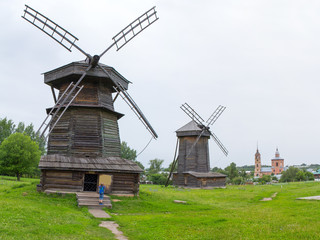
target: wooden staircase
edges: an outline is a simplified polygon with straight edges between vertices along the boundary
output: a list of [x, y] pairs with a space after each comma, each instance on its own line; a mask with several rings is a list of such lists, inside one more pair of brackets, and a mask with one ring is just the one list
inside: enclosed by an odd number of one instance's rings
[[99, 194], [95, 192], [77, 192], [76, 194], [79, 208], [81, 206], [88, 206], [86, 207], [91, 208], [100, 209], [105, 207], [111, 209], [112, 207], [111, 201], [109, 196], [105, 195], [104, 196], [103, 203], [101, 206], [99, 203]]

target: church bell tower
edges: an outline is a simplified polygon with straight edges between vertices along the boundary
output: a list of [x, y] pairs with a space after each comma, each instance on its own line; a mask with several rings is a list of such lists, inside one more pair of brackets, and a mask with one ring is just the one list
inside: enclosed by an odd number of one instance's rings
[[255, 154], [255, 168], [254, 177], [261, 177], [261, 155], [258, 150], [258, 147], [257, 150]]

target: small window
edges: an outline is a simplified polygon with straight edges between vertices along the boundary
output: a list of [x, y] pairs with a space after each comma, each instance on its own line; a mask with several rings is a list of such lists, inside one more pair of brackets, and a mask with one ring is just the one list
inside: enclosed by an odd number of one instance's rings
[[278, 166], [278, 162], [276, 162], [276, 166]]

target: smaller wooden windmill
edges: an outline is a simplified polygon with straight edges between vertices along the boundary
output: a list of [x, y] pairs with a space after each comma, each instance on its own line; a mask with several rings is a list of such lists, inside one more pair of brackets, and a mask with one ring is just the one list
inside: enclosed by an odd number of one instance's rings
[[225, 186], [225, 175], [218, 173], [210, 172], [210, 161], [209, 154], [208, 139], [212, 137], [224, 154], [227, 156], [228, 152], [216, 135], [210, 130], [209, 126], [213, 124], [219, 117], [222, 114], [226, 107], [220, 105], [213, 113], [206, 122], [186, 103], [179, 107], [193, 120], [176, 131], [179, 145], [179, 153], [177, 158], [174, 158], [168, 180], [169, 180], [176, 165], [178, 162], [177, 172], [173, 174], [173, 185], [192, 187], [218, 187]]

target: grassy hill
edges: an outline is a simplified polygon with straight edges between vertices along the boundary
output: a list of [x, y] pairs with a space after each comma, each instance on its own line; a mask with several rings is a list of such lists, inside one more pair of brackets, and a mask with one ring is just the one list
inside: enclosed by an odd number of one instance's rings
[[42, 239], [87, 239], [114, 239], [112, 233], [107, 229], [99, 227], [100, 221], [94, 218], [88, 212], [86, 208], [81, 209], [77, 207], [76, 199], [74, 195], [64, 196], [52, 195], [48, 195], [36, 192], [36, 185], [40, 180], [28, 179], [24, 179], [20, 182], [16, 182], [14, 178], [4, 177], [0, 177], [0, 239], [10, 240], [11, 239]]
[[[139, 198], [112, 197], [122, 200], [118, 202], [113, 202], [113, 210], [108, 210], [112, 217], [120, 226], [125, 235], [132, 239], [288, 239], [319, 239], [320, 233], [320, 202], [296, 200], [297, 197], [320, 195], [320, 182], [315, 182], [249, 186], [229, 186], [225, 189], [203, 190], [196, 190], [173, 188], [165, 188], [160, 186], [142, 185]], [[35, 188], [38, 180], [24, 179], [20, 182], [5, 179], [0, 177], [0, 239], [113, 239], [111, 232], [106, 229], [98, 227], [100, 220], [94, 219], [88, 212], [86, 208], [77, 208], [75, 196], [68, 196], [48, 195], [36, 192]], [[275, 192], [279, 194], [271, 201], [265, 202], [259, 201], [265, 197], [271, 197]], [[185, 200], [188, 204], [175, 204], [172, 200]]]

